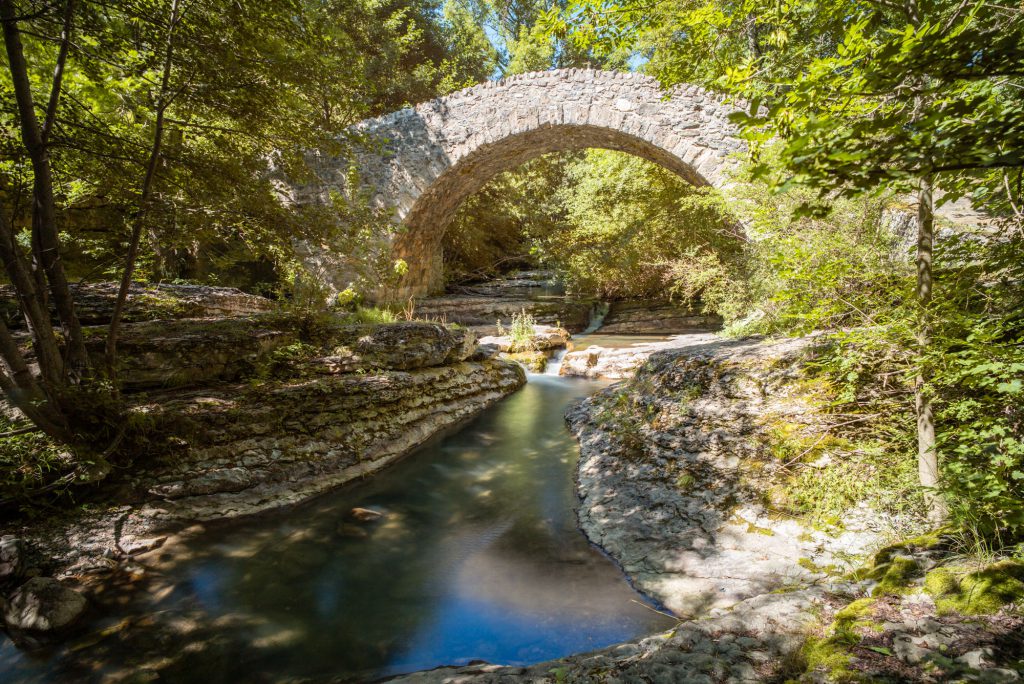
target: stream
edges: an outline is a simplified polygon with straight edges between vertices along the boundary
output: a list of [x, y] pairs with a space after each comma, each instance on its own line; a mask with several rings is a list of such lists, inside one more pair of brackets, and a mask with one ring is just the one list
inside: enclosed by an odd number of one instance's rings
[[[365, 482], [340, 489], [303, 505], [236, 522], [213, 524], [147, 564], [144, 573], [125, 573], [123, 591], [113, 588], [97, 596], [98, 614], [84, 631], [57, 650], [29, 655], [0, 639], [0, 682], [99, 681], [134, 674], [132, 681], [176, 682], [368, 681], [417, 670], [482, 661], [504, 664], [530, 664], [602, 647], [669, 628], [675, 624], [634, 591], [616, 565], [588, 542], [577, 527], [573, 478], [579, 449], [562, 420], [568, 404], [609, 384], [604, 382], [531, 374], [528, 385], [455, 430], [436, 437], [402, 461]], [[349, 512], [357, 506], [385, 514], [373, 522], [354, 522]]]

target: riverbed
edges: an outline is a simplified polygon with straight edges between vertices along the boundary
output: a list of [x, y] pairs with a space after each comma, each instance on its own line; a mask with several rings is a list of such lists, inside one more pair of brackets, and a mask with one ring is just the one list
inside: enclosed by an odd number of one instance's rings
[[[366, 482], [339, 490], [301, 506], [233, 523], [212, 525], [125, 570], [119, 584], [94, 596], [97, 607], [89, 626], [59, 649], [28, 655], [5, 640], [0, 647], [0, 677], [4, 682], [97, 681], [154, 675], [169, 682], [295, 681], [300, 680], [368, 681], [416, 670], [481, 661], [505, 664], [530, 664], [598, 648], [666, 629], [675, 624], [630, 587], [620, 568], [587, 541], [577, 526], [573, 478], [579, 450], [562, 419], [568, 405], [608, 384], [603, 382], [533, 375], [527, 386], [449, 434], [438, 436], [398, 464]], [[350, 514], [355, 507], [382, 514], [378, 520], [359, 522]]]

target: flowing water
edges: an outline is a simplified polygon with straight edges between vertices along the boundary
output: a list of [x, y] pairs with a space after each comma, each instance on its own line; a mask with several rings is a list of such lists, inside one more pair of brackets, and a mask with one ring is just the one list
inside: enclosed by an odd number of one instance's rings
[[[672, 627], [672, 620], [655, 612], [629, 585], [620, 570], [588, 542], [576, 526], [573, 475], [579, 449], [562, 421], [567, 406], [605, 383], [534, 375], [527, 386], [448, 435], [436, 438], [408, 458], [365, 483], [345, 488], [299, 507], [208, 529], [183, 543], [140, 575], [124, 579], [136, 589], [98, 597], [102, 615], [61, 650], [30, 657], [7, 641], [0, 643], [0, 681], [95, 681], [144, 669], [159, 673], [160, 682], [267, 682], [300, 680], [367, 681], [399, 673], [479, 660], [505, 664], [529, 664], [601, 647]], [[356, 506], [385, 513], [377, 522], [353, 523], [347, 513]]]

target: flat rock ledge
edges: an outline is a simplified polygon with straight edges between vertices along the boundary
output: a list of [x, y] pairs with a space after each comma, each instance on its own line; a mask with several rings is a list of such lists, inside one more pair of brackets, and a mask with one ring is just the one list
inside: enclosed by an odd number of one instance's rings
[[[688, 332], [675, 335], [664, 341], [640, 343], [628, 347], [612, 348], [595, 345], [578, 350], [572, 350], [563, 356], [559, 375], [582, 377], [593, 379], [623, 379], [632, 377], [639, 368], [658, 352], [684, 349], [710, 344], [720, 339], [712, 332]], [[599, 332], [604, 335], [606, 329], [602, 326]], [[586, 343], [586, 338], [581, 338], [579, 343]]]
[[322, 324], [313, 338], [288, 320], [268, 317], [128, 324], [125, 345], [137, 353], [124, 371], [129, 387], [150, 390], [128, 397], [140, 422], [152, 426], [150, 441], [159, 456], [135, 458], [135, 467], [110, 485], [109, 504], [47, 522], [2, 529], [20, 538], [60, 577], [109, 570], [117, 561], [161, 547], [168, 538], [190, 524], [242, 516], [291, 505], [377, 471], [408, 453], [438, 432], [467, 419], [525, 384], [525, 374], [520, 365], [479, 353], [473, 332], [420, 322], [368, 325]]
[[687, 307], [663, 301], [632, 300], [613, 302], [602, 324], [602, 333], [609, 334], [682, 334], [695, 332], [719, 330], [722, 326], [722, 317], [715, 315], [708, 315]]
[[[275, 305], [271, 300], [233, 288], [202, 285], [176, 284], [151, 284], [133, 283], [129, 291], [123, 316], [125, 322], [162, 319], [198, 318], [251, 315], [271, 311]], [[83, 325], [105, 325], [110, 321], [120, 284], [115, 282], [78, 283], [73, 287], [76, 310]], [[20, 314], [13, 286], [0, 285], [0, 311], [16, 329], [20, 326]]]

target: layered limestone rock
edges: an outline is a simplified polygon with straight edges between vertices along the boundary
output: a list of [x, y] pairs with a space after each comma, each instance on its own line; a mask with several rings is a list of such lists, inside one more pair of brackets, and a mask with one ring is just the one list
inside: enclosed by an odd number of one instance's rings
[[209, 519], [246, 514], [293, 502], [378, 470], [440, 430], [461, 421], [521, 386], [526, 381], [522, 370], [514, 364], [498, 360], [430, 365], [411, 370], [341, 374], [265, 384], [258, 387], [228, 385], [168, 396], [155, 396], [135, 410], [165, 426], [188, 444], [180, 455], [165, 460], [165, 465], [146, 469], [135, 478], [134, 486], [164, 502], [152, 505], [145, 515], [165, 519]]
[[[167, 320], [130, 323], [123, 326], [118, 343], [118, 378], [127, 392], [168, 387], [186, 387], [234, 379], [253, 374], [262, 360], [275, 351], [299, 341], [298, 331], [282, 319], [265, 317]], [[103, 367], [107, 327], [86, 328], [87, 346], [95, 364]]]
[[604, 347], [595, 345], [589, 346], [581, 350], [568, 352], [562, 359], [560, 370], [561, 375], [584, 377], [592, 379], [620, 379], [632, 377], [654, 353], [712, 343], [718, 339], [715, 335], [708, 333], [689, 333], [658, 342], [639, 343], [628, 347]]
[[[127, 392], [173, 387], [191, 387], [267, 373], [313, 373], [326, 375], [372, 369], [407, 370], [463, 361], [473, 354], [477, 345], [472, 331], [450, 329], [438, 324], [413, 322], [384, 325], [366, 324], [345, 324], [343, 318], [320, 320], [315, 331], [302, 330], [309, 325], [290, 317], [275, 314], [251, 317], [152, 321], [124, 325], [119, 340], [118, 378]], [[90, 354], [98, 365], [103, 363], [106, 328], [86, 329]]]
[[420, 318], [472, 327], [481, 335], [494, 335], [497, 331], [497, 322], [506, 328], [511, 326], [513, 317], [524, 312], [532, 316], [537, 323], [549, 326], [561, 327], [573, 333], [582, 331], [589, 325], [595, 306], [595, 300], [560, 297], [546, 297], [533, 299], [512, 294], [494, 296], [464, 295], [449, 295], [416, 300], [415, 315]]
[[763, 498], [778, 470], [763, 454], [767, 440], [764, 416], [801, 423], [814, 420], [804, 396], [784, 389], [798, 377], [796, 370], [811, 340], [806, 338], [775, 343], [719, 340], [654, 354], [626, 386], [614, 386], [577, 405], [567, 417], [582, 446], [578, 480], [580, 525], [587, 535], [620, 563], [638, 587], [682, 616], [698, 615], [785, 587], [804, 586], [821, 578], [810, 568], [837, 565], [878, 545], [883, 526], [879, 516], [849, 517], [846, 534], [830, 537], [794, 520], [770, 515]]
[[[274, 303], [266, 298], [246, 293], [234, 288], [202, 285], [183, 285], [171, 284], [147, 285], [135, 283], [131, 286], [123, 315], [124, 321], [235, 316], [244, 316], [266, 312], [274, 309]], [[113, 282], [79, 283], [73, 287], [76, 311], [83, 325], [101, 325], [109, 323], [120, 285]], [[15, 326], [22, 324], [13, 286], [1, 285], [0, 290], [0, 313]]]
[[540, 325], [534, 325], [533, 334], [526, 342], [518, 342], [509, 335], [491, 335], [480, 337], [479, 345], [494, 345], [502, 352], [531, 351], [544, 351], [566, 347], [571, 336], [567, 329]]
[[601, 329], [601, 334], [678, 334], [718, 330], [722, 325], [721, 316], [707, 315], [667, 302], [630, 300], [611, 303], [609, 310], [603, 321]]
[[126, 325], [122, 346], [126, 398], [142, 435], [131, 471], [116, 471], [105, 483], [111, 491], [111, 505], [98, 513], [83, 513], [60, 520], [60, 529], [27, 530], [24, 536], [57, 566], [79, 570], [104, 567], [107, 559], [155, 548], [169, 532], [189, 523], [243, 515], [291, 504], [381, 469], [438, 432], [472, 416], [524, 384], [526, 374], [517, 364], [480, 353], [473, 332], [432, 323], [347, 324], [344, 317], [272, 315], [233, 319], [147, 322]]

